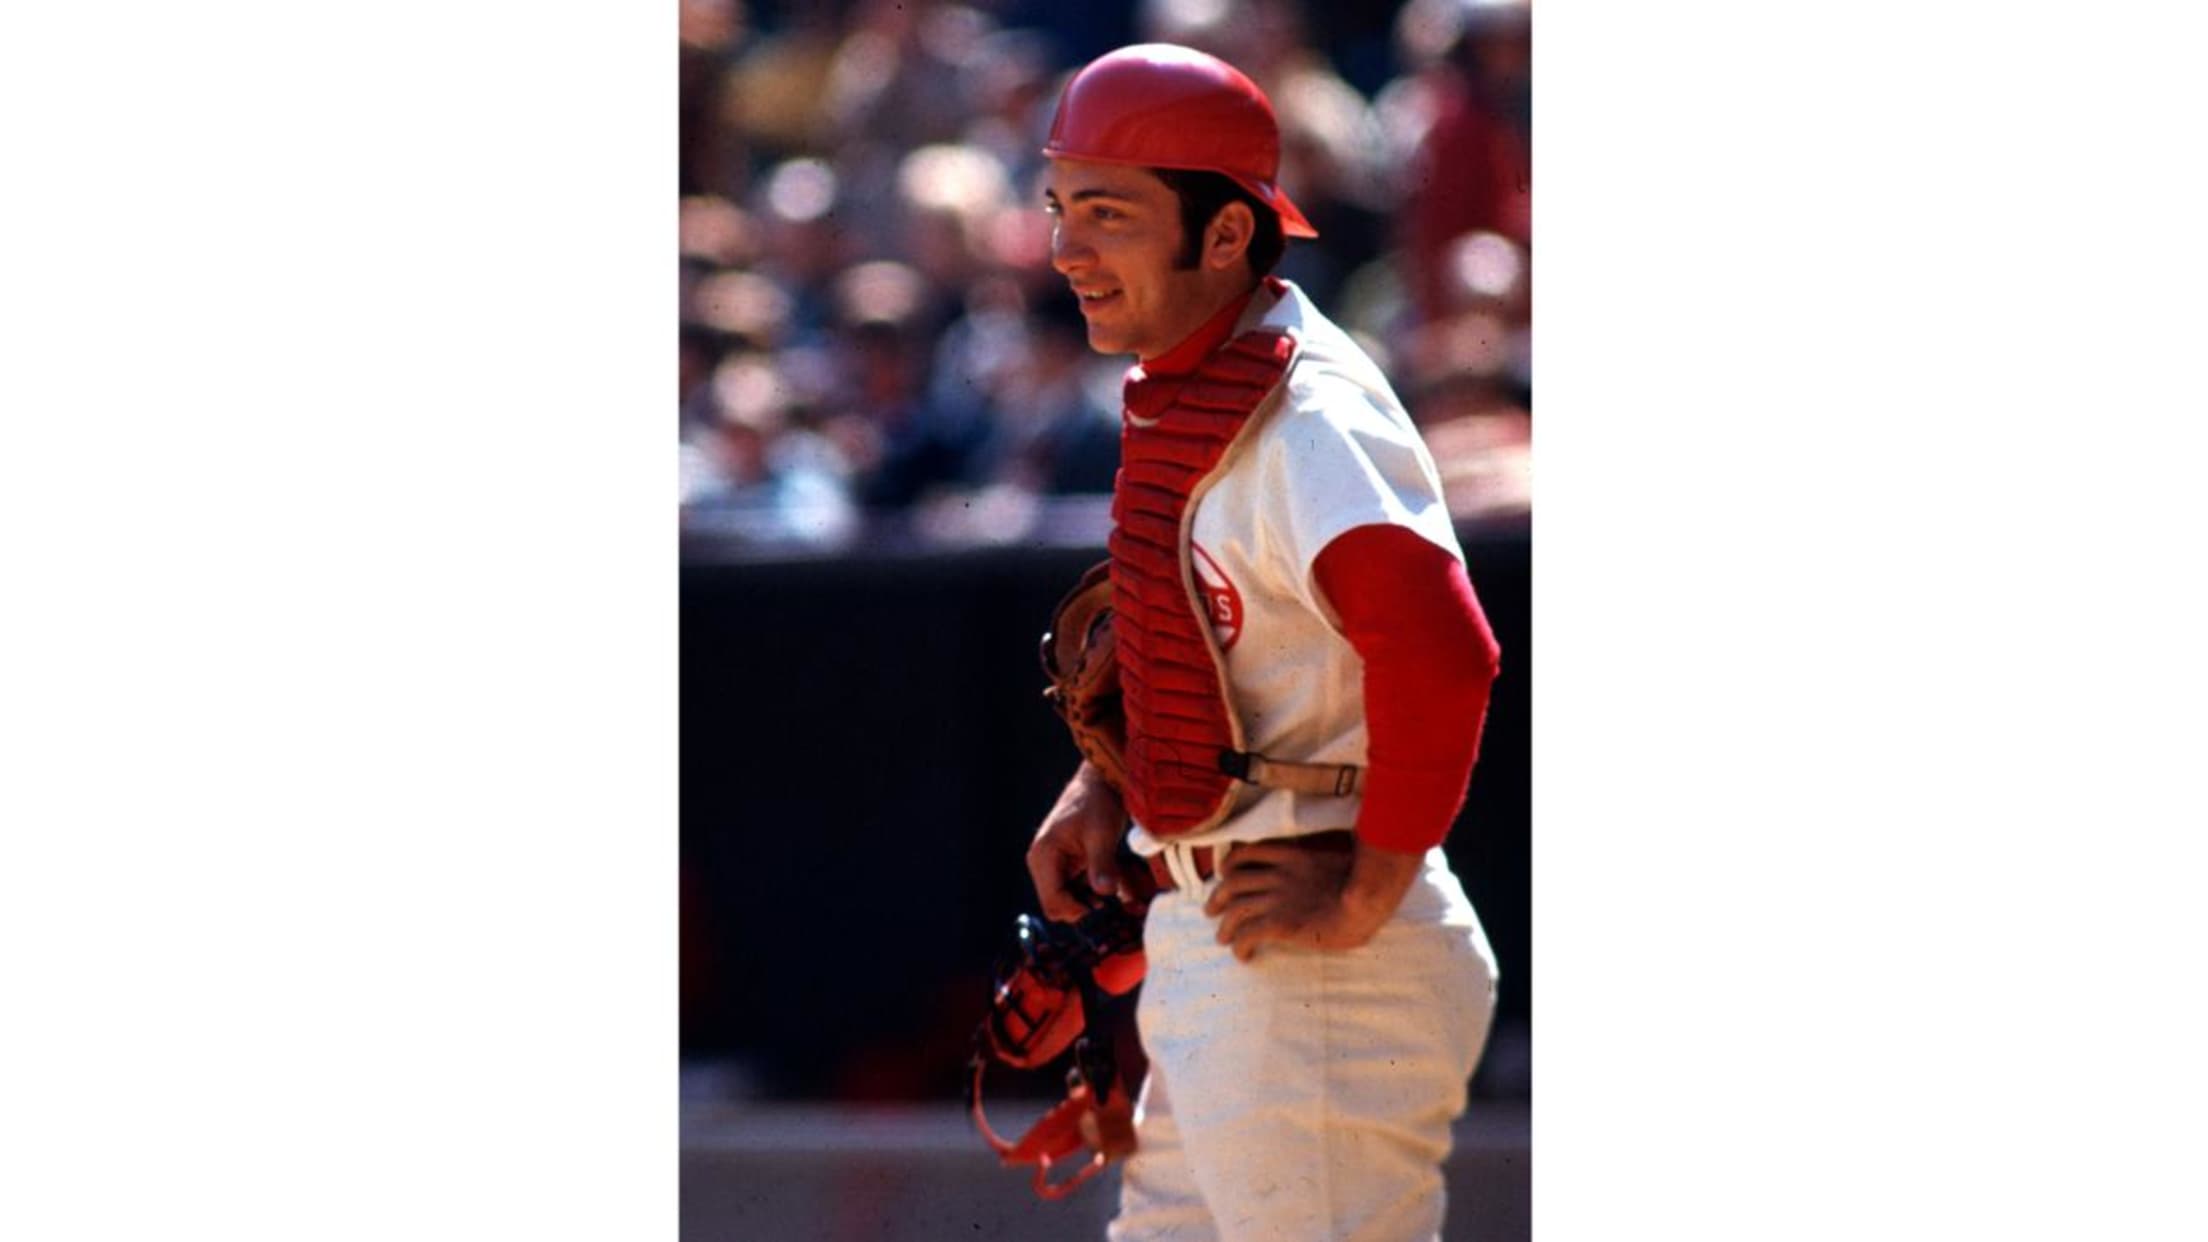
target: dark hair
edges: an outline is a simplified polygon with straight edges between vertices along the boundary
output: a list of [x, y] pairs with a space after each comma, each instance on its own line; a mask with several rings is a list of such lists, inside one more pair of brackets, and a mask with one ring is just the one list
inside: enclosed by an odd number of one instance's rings
[[1153, 173], [1175, 192], [1179, 204], [1184, 244], [1175, 261], [1178, 268], [1191, 269], [1199, 264], [1204, 232], [1222, 208], [1233, 202], [1243, 202], [1251, 208], [1256, 224], [1245, 254], [1254, 277], [1269, 274], [1282, 258], [1286, 243], [1277, 212], [1224, 174], [1207, 171], [1152, 169]]

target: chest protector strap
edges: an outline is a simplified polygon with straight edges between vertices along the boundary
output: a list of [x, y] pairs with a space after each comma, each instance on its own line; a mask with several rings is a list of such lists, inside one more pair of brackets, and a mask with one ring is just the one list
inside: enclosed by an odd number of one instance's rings
[[1245, 755], [1241, 725], [1228, 696], [1222, 656], [1189, 564], [1194, 503], [1223, 472], [1234, 450], [1254, 429], [1253, 413], [1284, 376], [1296, 346], [1287, 334], [1263, 329], [1233, 339], [1187, 376], [1131, 378], [1127, 386], [1110, 553], [1115, 636], [1128, 733], [1126, 763], [1128, 809], [1135, 820], [1160, 837], [1199, 831], [1223, 821], [1232, 806], [1239, 779], [1222, 765], [1222, 756]]

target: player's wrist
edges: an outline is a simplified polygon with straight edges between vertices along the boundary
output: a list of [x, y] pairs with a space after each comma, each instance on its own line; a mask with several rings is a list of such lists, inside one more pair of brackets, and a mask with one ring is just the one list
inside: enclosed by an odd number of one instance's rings
[[1084, 759], [1074, 775], [1072, 786], [1084, 800], [1099, 806], [1116, 810], [1123, 805], [1119, 791], [1101, 769], [1091, 762]]
[[1124, 806], [1118, 792], [1101, 772], [1085, 760], [1061, 792], [1046, 822], [1053, 823], [1068, 820], [1111, 820], [1124, 824]]
[[1410, 853], [1389, 849], [1360, 840], [1357, 844], [1353, 862], [1341, 895], [1341, 904], [1346, 921], [1353, 927], [1368, 931], [1375, 930], [1392, 916], [1423, 865], [1423, 852]]

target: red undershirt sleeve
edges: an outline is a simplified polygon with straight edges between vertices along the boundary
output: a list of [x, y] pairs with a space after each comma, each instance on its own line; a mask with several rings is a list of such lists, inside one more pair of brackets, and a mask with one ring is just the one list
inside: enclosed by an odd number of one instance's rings
[[1491, 685], [1499, 667], [1499, 649], [1462, 564], [1447, 551], [1403, 526], [1369, 525], [1352, 528], [1327, 544], [1313, 563], [1313, 580], [1340, 620], [1341, 631], [1361, 658], [1369, 746], [1364, 799], [1355, 830], [1362, 842], [1398, 852], [1420, 852], [1442, 842], [1464, 801], [1485, 720]]

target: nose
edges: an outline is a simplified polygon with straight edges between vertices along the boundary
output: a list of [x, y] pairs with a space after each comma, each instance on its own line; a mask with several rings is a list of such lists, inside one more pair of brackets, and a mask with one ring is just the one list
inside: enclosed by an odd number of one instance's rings
[[1060, 224], [1053, 228], [1051, 244], [1051, 261], [1053, 268], [1062, 274], [1072, 276], [1078, 269], [1093, 263], [1095, 256], [1093, 248], [1084, 243], [1069, 239], [1067, 229]]

